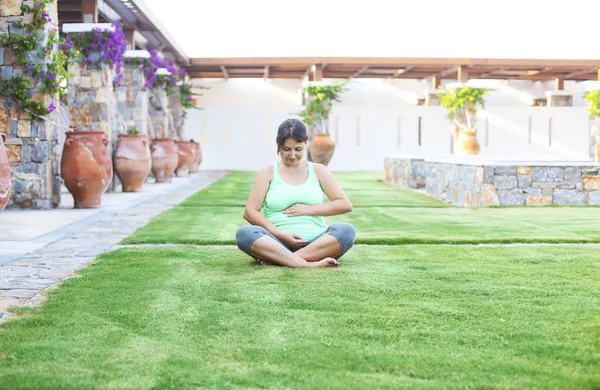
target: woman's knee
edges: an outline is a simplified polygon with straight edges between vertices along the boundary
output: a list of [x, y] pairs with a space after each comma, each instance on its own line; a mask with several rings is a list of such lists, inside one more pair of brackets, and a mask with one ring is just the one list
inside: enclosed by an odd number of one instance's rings
[[337, 223], [330, 226], [328, 230], [328, 234], [334, 236], [338, 241], [342, 250], [342, 253], [344, 253], [352, 247], [354, 243], [356, 236], [356, 230], [354, 226], [348, 223]]
[[236, 243], [239, 249], [249, 254], [251, 245], [259, 238], [267, 234], [265, 229], [263, 227], [252, 225], [247, 225], [239, 228], [236, 233]]

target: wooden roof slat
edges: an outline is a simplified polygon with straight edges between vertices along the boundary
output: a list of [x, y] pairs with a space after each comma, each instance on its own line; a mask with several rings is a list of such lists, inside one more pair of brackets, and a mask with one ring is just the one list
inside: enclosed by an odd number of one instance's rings
[[284, 57], [282, 58], [192, 58], [186, 69], [192, 75], [211, 73], [225, 68], [230, 77], [265, 77], [265, 70], [268, 66], [268, 78], [306, 77], [314, 64], [322, 64], [324, 78], [383, 77], [415, 78], [420, 79], [431, 77], [453, 78], [460, 66], [467, 66], [471, 78], [487, 78], [543, 80], [559, 77], [570, 80], [596, 79], [600, 60], [523, 59], [475, 59], [453, 58], [413, 58], [343, 57]]

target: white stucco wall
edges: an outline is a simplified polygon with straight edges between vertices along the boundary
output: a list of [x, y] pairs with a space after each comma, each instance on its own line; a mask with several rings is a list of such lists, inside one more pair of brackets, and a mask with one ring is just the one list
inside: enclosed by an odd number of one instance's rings
[[[446, 157], [450, 152], [450, 124], [446, 117], [446, 110], [440, 107], [417, 106], [416, 101], [430, 86], [427, 81], [406, 80], [354, 79], [348, 86], [348, 91], [342, 95], [342, 103], [335, 103], [331, 118], [331, 136], [336, 142], [336, 150], [329, 167], [333, 170], [382, 170], [384, 155], [401, 154], [428, 157]], [[275, 137], [279, 123], [302, 109], [300, 92], [302, 86], [300, 80], [264, 79], [240, 79], [218, 80], [197, 80], [196, 82], [209, 87], [197, 101], [203, 110], [189, 110], [183, 136], [201, 141], [204, 155], [201, 170], [224, 169], [254, 171], [276, 159]], [[577, 160], [587, 159], [588, 131], [588, 116], [582, 96], [585, 89], [585, 83], [565, 82], [565, 90], [573, 95], [574, 107], [531, 107], [532, 97], [545, 97], [545, 91], [553, 89], [553, 82], [508, 81], [504, 82], [488, 81], [494, 89], [486, 99], [486, 109], [481, 112], [478, 127], [482, 158], [509, 160], [514, 159], [544, 159]], [[419, 117], [421, 125], [421, 144], [418, 143]]]

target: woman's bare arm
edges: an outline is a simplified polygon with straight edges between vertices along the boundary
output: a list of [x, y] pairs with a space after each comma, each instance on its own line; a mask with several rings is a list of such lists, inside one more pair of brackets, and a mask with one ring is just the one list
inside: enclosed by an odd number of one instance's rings
[[276, 236], [281, 233], [261, 212], [262, 207], [271, 181], [273, 177], [273, 169], [272, 165], [264, 167], [257, 173], [242, 217], [251, 224], [263, 227], [268, 231]]

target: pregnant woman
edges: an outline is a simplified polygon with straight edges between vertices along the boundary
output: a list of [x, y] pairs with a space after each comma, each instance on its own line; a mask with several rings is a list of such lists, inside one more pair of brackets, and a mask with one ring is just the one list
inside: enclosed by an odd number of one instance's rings
[[[279, 126], [276, 142], [280, 159], [272, 164], [264, 167], [257, 174], [244, 211], [244, 218], [251, 226], [244, 226], [237, 230], [236, 239], [238, 248], [254, 258], [261, 264], [273, 264], [291, 267], [339, 267], [338, 259], [353, 246], [356, 232], [352, 225], [345, 223], [337, 223], [327, 227], [323, 216], [339, 215], [352, 211], [352, 204], [326, 166], [304, 160], [308, 138], [307, 129], [304, 123], [297, 119], [287, 119]], [[323, 192], [329, 198], [330, 202], [324, 202]]]

